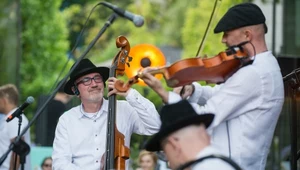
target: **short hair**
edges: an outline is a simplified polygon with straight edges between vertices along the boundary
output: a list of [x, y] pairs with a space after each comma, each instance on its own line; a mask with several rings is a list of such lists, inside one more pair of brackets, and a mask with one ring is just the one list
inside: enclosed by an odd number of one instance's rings
[[153, 160], [153, 161], [156, 166], [158, 158], [157, 156], [154, 152], [146, 151], [147, 150], [142, 150], [139, 154], [138, 160], [139, 162], [140, 163], [143, 156], [148, 155], [150, 155]]
[[7, 85], [0, 86], [0, 98], [4, 98], [8, 99], [9, 102], [15, 105], [18, 105], [19, 99], [19, 94], [18, 90], [15, 85], [11, 84], [5, 84]]

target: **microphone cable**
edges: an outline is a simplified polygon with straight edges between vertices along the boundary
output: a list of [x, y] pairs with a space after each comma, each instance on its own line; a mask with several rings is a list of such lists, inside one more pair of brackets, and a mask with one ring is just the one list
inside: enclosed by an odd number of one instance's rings
[[51, 88], [49, 92], [50, 93], [52, 92], [54, 88], [58, 85], [59, 80], [62, 74], [65, 70], [67, 66], [67, 65], [71, 58], [72, 58], [76, 61], [75, 62], [77, 61], [76, 58], [73, 57], [73, 54], [79, 43], [80, 38], [81, 38], [83, 33], [85, 30], [87, 26], [87, 24], [90, 19], [91, 14], [92, 14], [97, 6], [101, 5], [101, 3], [99, 3], [97, 4], [93, 7], [86, 20], [77, 38], [74, 46], [69, 54], [68, 58], [62, 69], [57, 78], [55, 82]]

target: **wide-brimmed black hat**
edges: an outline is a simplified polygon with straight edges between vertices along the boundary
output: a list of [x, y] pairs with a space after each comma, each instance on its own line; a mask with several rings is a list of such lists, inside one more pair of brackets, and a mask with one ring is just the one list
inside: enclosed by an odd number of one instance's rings
[[[64, 92], [71, 95], [74, 95], [74, 93], [72, 90], [72, 88], [74, 85], [75, 80], [82, 76], [86, 75], [90, 73], [98, 73], [102, 76], [103, 80], [104, 84], [105, 83], [109, 76], [109, 68], [107, 67], [97, 67], [88, 59], [82, 59], [77, 66], [70, 75], [70, 79], [67, 82], [64, 88]], [[75, 64], [74, 64], [71, 69], [72, 69]]]
[[161, 127], [158, 133], [153, 136], [145, 145], [145, 149], [149, 151], [160, 151], [161, 149], [161, 141], [172, 133], [182, 128], [193, 124], [197, 125], [203, 123], [207, 128], [211, 124], [214, 117], [214, 115], [212, 114], [200, 114], [202, 115], [197, 114], [191, 105], [187, 100], [183, 100], [179, 102], [174, 104], [165, 105], [162, 109], [160, 114], [161, 122], [162, 122]]
[[220, 20], [214, 30], [214, 33], [218, 33], [228, 31], [246, 26], [261, 24], [264, 24], [265, 29], [265, 33], [267, 33], [267, 27], [265, 23], [266, 20], [264, 15], [262, 11], [256, 4], [250, 3], [241, 3], [230, 8], [226, 13]]

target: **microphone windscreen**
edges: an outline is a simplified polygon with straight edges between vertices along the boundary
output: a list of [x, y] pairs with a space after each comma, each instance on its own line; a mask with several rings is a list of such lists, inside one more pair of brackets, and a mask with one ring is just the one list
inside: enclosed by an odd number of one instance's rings
[[30, 104], [34, 102], [36, 100], [31, 96], [29, 96], [26, 100], [26, 102]]

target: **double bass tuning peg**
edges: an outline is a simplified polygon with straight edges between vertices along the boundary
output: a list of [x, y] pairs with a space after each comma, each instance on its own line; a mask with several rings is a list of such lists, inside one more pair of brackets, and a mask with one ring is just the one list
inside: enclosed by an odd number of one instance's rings
[[126, 63], [127, 67], [130, 67], [130, 62], [132, 61], [132, 57], [130, 56], [127, 57], [127, 62]]

